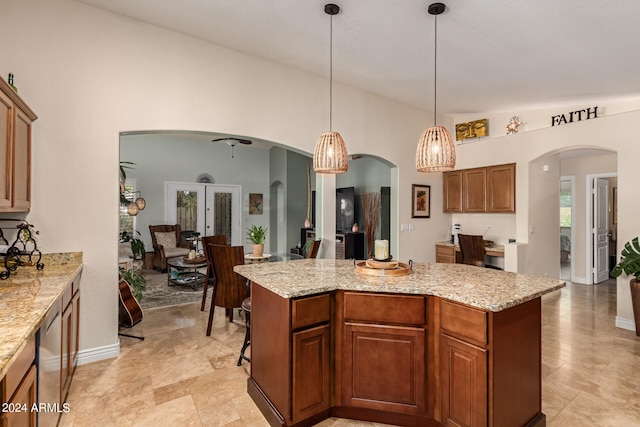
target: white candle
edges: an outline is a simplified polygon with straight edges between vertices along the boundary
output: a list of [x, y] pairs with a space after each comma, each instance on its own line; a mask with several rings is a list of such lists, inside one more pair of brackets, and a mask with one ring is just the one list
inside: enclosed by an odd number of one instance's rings
[[389, 257], [389, 247], [388, 240], [375, 240], [375, 246], [374, 255], [375, 259], [381, 260], [386, 259]]

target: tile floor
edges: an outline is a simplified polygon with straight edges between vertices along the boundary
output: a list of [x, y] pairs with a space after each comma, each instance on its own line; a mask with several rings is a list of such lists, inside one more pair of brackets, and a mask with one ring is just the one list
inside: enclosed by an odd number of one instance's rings
[[[268, 425], [246, 392], [247, 362], [240, 367], [235, 366], [244, 335], [244, 324], [240, 318], [230, 324], [224, 320], [223, 310], [217, 310], [212, 337], [205, 337], [207, 313], [199, 311], [199, 303], [145, 311], [145, 319], [130, 332], [146, 335], [143, 342], [128, 338], [121, 338], [121, 354], [118, 358], [77, 367], [68, 400], [72, 412], [63, 415], [60, 426], [224, 426], [235, 427]], [[615, 328], [616, 296], [615, 282], [592, 287], [570, 284], [561, 291], [543, 297], [543, 408], [549, 427], [598, 426], [640, 426], [640, 339], [634, 332]], [[336, 419], [323, 421], [319, 426], [373, 426], [377, 424]]]

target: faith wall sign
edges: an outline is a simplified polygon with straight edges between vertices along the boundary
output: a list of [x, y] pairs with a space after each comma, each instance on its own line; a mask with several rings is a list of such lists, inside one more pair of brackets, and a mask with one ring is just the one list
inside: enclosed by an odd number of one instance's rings
[[598, 117], [597, 112], [598, 107], [597, 106], [589, 108], [573, 111], [565, 114], [561, 114], [557, 115], [551, 117], [552, 121], [552, 126], [571, 123]]

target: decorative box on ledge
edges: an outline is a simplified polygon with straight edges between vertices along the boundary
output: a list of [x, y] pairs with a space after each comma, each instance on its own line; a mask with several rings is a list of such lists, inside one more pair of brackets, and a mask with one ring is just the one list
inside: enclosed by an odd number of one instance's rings
[[[45, 267], [42, 261], [42, 253], [37, 247], [35, 236], [38, 232], [26, 220], [16, 219], [0, 219], [0, 280], [6, 280], [15, 271], [21, 266], [35, 266], [37, 270], [41, 270]], [[12, 239], [10, 245], [8, 239]], [[15, 232], [15, 237], [11, 236]]]

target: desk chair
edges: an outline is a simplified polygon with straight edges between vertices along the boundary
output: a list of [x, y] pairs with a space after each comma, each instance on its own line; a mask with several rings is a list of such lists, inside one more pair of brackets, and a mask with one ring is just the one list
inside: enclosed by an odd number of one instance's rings
[[213, 263], [211, 255], [208, 246], [210, 244], [223, 245], [227, 245], [227, 235], [214, 235], [212, 236], [206, 236], [202, 237], [202, 242], [203, 250], [207, 264], [207, 268], [205, 280], [203, 287], [203, 294], [201, 306], [201, 311], [204, 311], [206, 303], [207, 292], [210, 283], [213, 288], [216, 284], [216, 280], [214, 272]]
[[207, 246], [210, 251], [216, 282], [213, 291], [206, 336], [210, 336], [211, 332], [215, 306], [226, 308], [226, 313], [229, 317], [229, 321], [233, 322], [233, 308], [241, 307], [242, 303], [248, 296], [248, 290], [246, 282], [244, 278], [233, 271], [234, 266], [244, 264], [244, 246], [231, 246], [208, 244]]
[[458, 234], [459, 244], [462, 257], [462, 263], [464, 264], [497, 269], [501, 269], [486, 263], [485, 262], [486, 249], [485, 251], [483, 236], [479, 235], [474, 235]]

